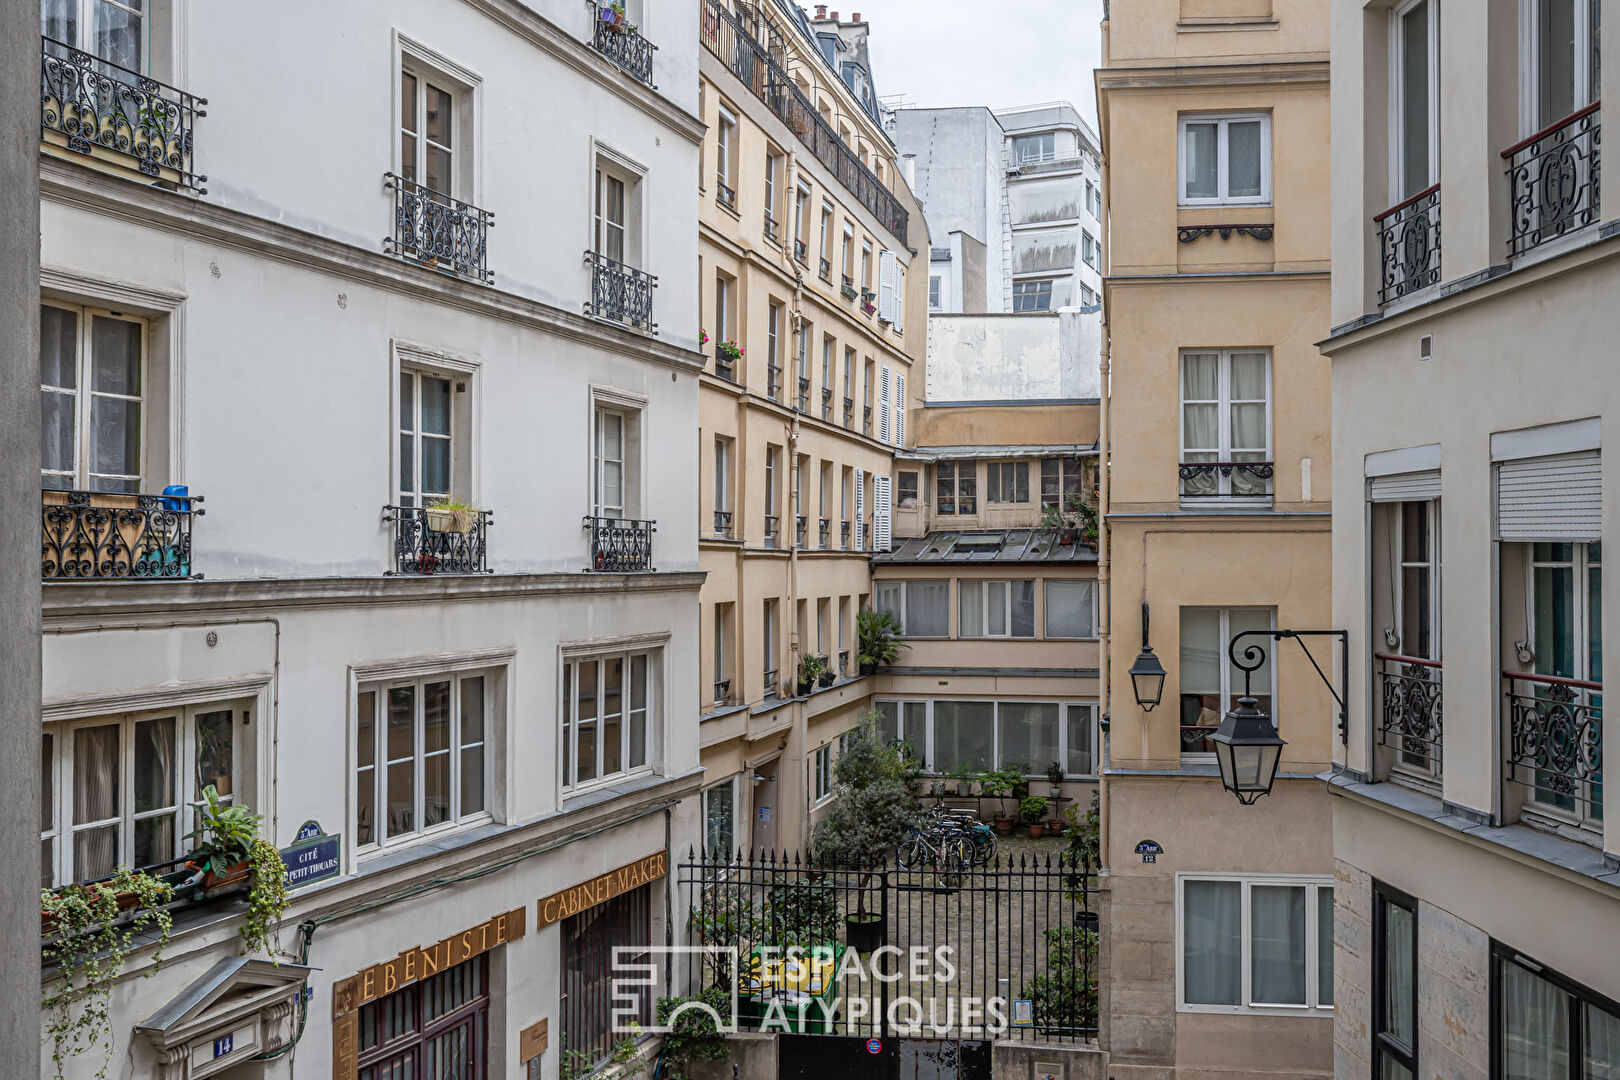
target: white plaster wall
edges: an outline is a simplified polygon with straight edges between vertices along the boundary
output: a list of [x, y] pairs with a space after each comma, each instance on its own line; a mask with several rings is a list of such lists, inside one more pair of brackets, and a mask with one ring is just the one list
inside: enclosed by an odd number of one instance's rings
[[1098, 397], [1097, 351], [1101, 326], [1096, 315], [1067, 310], [1053, 313], [1009, 315], [931, 315], [929, 322], [928, 400], [935, 401], [1004, 400]]

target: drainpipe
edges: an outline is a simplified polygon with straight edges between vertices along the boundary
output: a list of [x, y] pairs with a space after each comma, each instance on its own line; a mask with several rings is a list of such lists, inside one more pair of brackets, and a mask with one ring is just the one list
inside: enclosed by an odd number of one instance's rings
[[[1110, 680], [1111, 630], [1111, 553], [1110, 534], [1107, 523], [1111, 492], [1110, 463], [1110, 336], [1105, 304], [1101, 320], [1098, 462], [1099, 476], [1098, 484], [1099, 550], [1098, 568], [1099, 712], [1111, 717]], [[1109, 762], [1110, 735], [1104, 731], [1100, 735], [1098, 767], [1099, 835], [1099, 875], [1105, 874], [1108, 863], [1108, 787], [1104, 773]]]

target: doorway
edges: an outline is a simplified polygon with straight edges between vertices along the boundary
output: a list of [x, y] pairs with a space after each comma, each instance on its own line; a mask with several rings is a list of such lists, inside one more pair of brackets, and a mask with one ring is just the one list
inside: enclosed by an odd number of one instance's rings
[[754, 850], [774, 851], [777, 847], [778, 827], [780, 814], [779, 793], [780, 787], [778, 773], [783, 758], [779, 756], [756, 765], [752, 771], [753, 784], [751, 844]]

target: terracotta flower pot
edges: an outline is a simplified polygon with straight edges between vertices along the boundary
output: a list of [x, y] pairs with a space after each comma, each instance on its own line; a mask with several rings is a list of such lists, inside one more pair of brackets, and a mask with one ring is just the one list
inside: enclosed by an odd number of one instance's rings
[[1029, 832], [1031, 839], [1040, 839], [1044, 834], [1044, 823], [1040, 822], [1028, 823]]
[[1006, 836], [1011, 835], [1016, 819], [1010, 816], [998, 816], [993, 819], [993, 824], [996, 831], [999, 835]]

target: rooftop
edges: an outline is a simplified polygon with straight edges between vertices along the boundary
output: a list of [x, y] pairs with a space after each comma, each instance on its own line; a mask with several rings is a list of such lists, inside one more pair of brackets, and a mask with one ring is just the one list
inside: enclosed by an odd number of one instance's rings
[[1097, 562], [1097, 553], [1082, 543], [1061, 544], [1058, 531], [1026, 528], [1005, 530], [959, 530], [931, 532], [920, 538], [897, 539], [898, 546], [873, 558], [874, 565], [949, 563], [1030, 563], [1035, 562], [1093, 564]]

